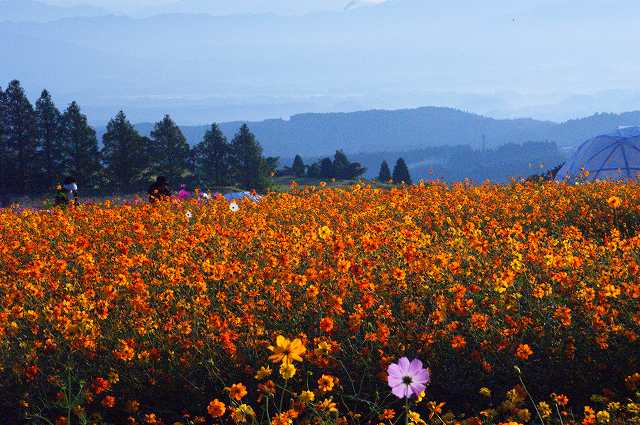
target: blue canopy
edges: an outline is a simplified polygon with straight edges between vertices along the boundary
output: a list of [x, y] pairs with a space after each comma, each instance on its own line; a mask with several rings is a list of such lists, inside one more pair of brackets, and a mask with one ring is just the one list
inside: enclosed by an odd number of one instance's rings
[[231, 193], [225, 194], [223, 195], [226, 200], [231, 201], [246, 198], [250, 200], [255, 202], [259, 201], [261, 197], [258, 195], [254, 195], [249, 192], [233, 192]]
[[[640, 176], [640, 127], [623, 127], [611, 133], [599, 136], [585, 142], [581, 145], [571, 159], [569, 159], [556, 175], [556, 180], [573, 182], [579, 179], [584, 181], [605, 180], [613, 181], [622, 180], [634, 180]], [[584, 177], [583, 171], [588, 171], [588, 176]]]

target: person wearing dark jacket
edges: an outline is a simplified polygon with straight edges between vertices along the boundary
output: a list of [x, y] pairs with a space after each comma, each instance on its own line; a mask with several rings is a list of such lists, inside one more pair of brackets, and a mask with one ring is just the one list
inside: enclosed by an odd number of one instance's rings
[[155, 203], [161, 200], [162, 198], [171, 196], [171, 192], [168, 188], [167, 179], [163, 176], [158, 176], [155, 181], [148, 189], [149, 203]]
[[58, 183], [56, 186], [56, 192], [54, 204], [55, 206], [62, 207], [68, 205], [69, 201], [67, 193], [62, 184]]

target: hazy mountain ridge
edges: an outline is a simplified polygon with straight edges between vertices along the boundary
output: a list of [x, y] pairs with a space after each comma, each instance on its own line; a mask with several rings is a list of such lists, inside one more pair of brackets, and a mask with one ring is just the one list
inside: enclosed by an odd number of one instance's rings
[[[461, 104], [453, 96], [428, 96], [429, 92], [482, 93], [507, 93], [525, 88], [533, 94], [566, 90], [566, 97], [576, 93], [593, 93], [614, 88], [633, 90], [640, 84], [637, 59], [628, 53], [628, 40], [640, 37], [640, 28], [632, 24], [639, 3], [622, 0], [611, 7], [602, 9], [602, 0], [587, 0], [586, 10], [598, 11], [598, 24], [607, 28], [606, 36], [594, 30], [592, 18], [568, 16], [565, 21], [555, 20], [552, 0], [540, 0], [538, 9], [518, 2], [499, 0], [496, 7], [486, 7], [480, 2], [461, 1], [389, 0], [383, 4], [354, 10], [316, 13], [300, 16], [252, 15], [214, 16], [189, 14], [154, 16], [142, 19], [120, 16], [67, 18], [44, 23], [0, 23], [0, 50], [20, 53], [21, 59], [0, 68], [0, 82], [18, 78], [33, 97], [45, 86], [62, 101], [79, 100], [95, 122], [103, 121], [123, 107], [136, 122], [156, 119], [158, 109], [168, 108], [179, 122], [199, 123], [208, 120], [259, 119], [271, 116], [285, 117], [301, 110], [319, 111], [409, 107], [424, 104], [465, 107], [487, 114], [497, 111], [501, 116], [528, 115], [540, 112], [547, 101], [542, 98], [533, 105], [524, 94], [516, 103], [499, 99], [483, 107]], [[61, 73], [36, 72], [43, 60], [30, 52], [44, 50]], [[556, 119], [572, 116], [571, 104], [562, 104], [546, 117]], [[573, 113], [585, 114], [613, 109], [609, 103]], [[17, 38], [30, 39], [18, 49], [10, 41]], [[623, 110], [636, 109], [633, 98]]]
[[72, 18], [98, 16], [106, 15], [110, 13], [106, 10], [98, 7], [84, 5], [80, 6], [60, 7], [33, 0], [0, 0], [0, 22], [5, 21], [28, 22], [44, 22], [67, 18]]
[[[348, 153], [359, 154], [390, 151], [401, 152], [444, 146], [457, 146], [466, 145], [476, 148], [482, 148], [484, 135], [485, 148], [496, 147], [511, 143], [551, 141], [562, 147], [573, 147], [594, 136], [612, 131], [621, 126], [640, 125], [640, 111], [617, 114], [598, 114], [585, 118], [559, 123], [529, 119], [496, 119], [449, 108], [425, 107], [423, 108], [390, 111], [376, 110], [351, 113], [305, 114], [294, 115], [290, 120], [269, 120], [247, 123], [269, 155], [291, 158], [298, 153], [308, 158], [331, 154], [339, 148]], [[210, 125], [196, 126], [180, 126], [191, 145], [198, 143]], [[222, 130], [230, 140], [243, 122], [228, 122], [219, 124]], [[149, 123], [141, 123], [136, 126], [142, 134], [149, 134], [153, 126]], [[99, 136], [104, 132], [104, 127], [98, 127]]]

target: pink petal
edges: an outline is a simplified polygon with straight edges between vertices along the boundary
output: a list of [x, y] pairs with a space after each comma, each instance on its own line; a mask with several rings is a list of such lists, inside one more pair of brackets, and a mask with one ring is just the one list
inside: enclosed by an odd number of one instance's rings
[[411, 387], [411, 391], [415, 396], [419, 396], [426, 388], [425, 385], [416, 383], [413, 383], [409, 386]]
[[419, 371], [423, 370], [423, 366], [422, 362], [418, 359], [415, 359], [411, 361], [409, 370], [413, 373], [411, 374], [417, 374]]
[[430, 379], [429, 371], [424, 369], [414, 375], [413, 378], [413, 382], [421, 383], [422, 384], [426, 384]]
[[409, 390], [408, 386], [404, 384], [402, 384], [392, 388], [392, 393], [401, 399], [407, 397]]
[[390, 364], [387, 371], [389, 376], [392, 376], [397, 377], [401, 379], [403, 375], [403, 373], [399, 365], [394, 363], [393, 363], [391, 364]]
[[398, 364], [403, 374], [407, 374], [405, 373], [408, 372], [411, 364], [408, 358], [407, 357], [403, 357], [399, 359]]
[[398, 385], [402, 384], [403, 380], [401, 376], [395, 376], [389, 375], [388, 378], [388, 382], [389, 386], [393, 388], [394, 387]]

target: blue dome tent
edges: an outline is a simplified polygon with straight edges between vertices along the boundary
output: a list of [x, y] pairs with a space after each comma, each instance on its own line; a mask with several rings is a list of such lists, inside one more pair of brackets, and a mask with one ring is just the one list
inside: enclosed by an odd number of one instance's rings
[[[640, 175], [640, 127], [626, 127], [609, 134], [599, 136], [585, 142], [579, 147], [577, 151], [556, 174], [556, 181], [563, 181], [574, 182], [578, 179], [583, 181], [607, 180], [612, 181], [623, 180], [627, 181], [637, 179]], [[583, 170], [588, 172], [589, 176], [583, 177]]]

